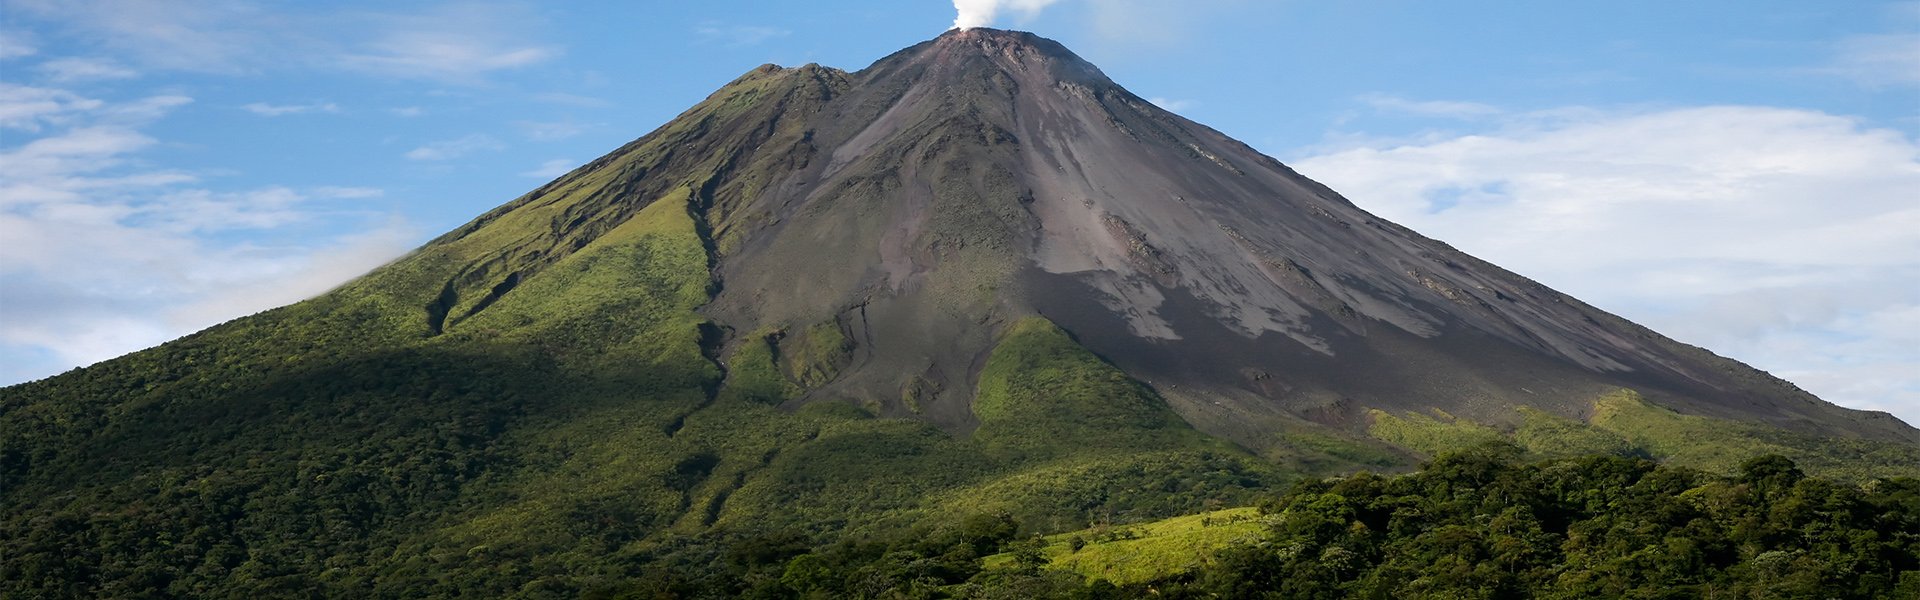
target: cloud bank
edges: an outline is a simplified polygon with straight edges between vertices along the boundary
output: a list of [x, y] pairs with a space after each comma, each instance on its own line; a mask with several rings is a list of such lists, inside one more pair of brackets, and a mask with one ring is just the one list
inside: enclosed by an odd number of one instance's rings
[[1712, 106], [1625, 113], [1576, 107], [1531, 113], [1507, 113], [1473, 104], [1397, 101], [1396, 108], [1474, 108], [1469, 113], [1497, 121], [1489, 132], [1428, 135], [1411, 142], [1367, 141], [1319, 151], [1287, 162], [1380, 215], [1668, 334], [1773, 372], [1841, 405], [1891, 411], [1911, 423], [1920, 423], [1920, 203], [1920, 142], [1897, 131], [1865, 127], [1854, 119], [1815, 111], [1751, 106]]
[[[212, 187], [198, 173], [152, 166], [147, 153], [166, 144], [148, 133], [149, 126], [193, 102], [191, 97], [164, 94], [119, 101], [98, 100], [64, 89], [0, 84], [0, 127], [7, 130], [8, 145], [0, 145], [0, 261], [0, 349], [11, 359], [0, 365], [0, 381], [13, 382], [49, 375], [49, 367], [89, 364], [154, 345], [232, 318], [308, 298], [397, 256], [417, 237], [410, 227], [355, 206], [353, 201], [382, 196], [381, 189], [343, 186], [293, 187], [269, 184], [231, 190]], [[274, 235], [285, 230], [344, 221], [358, 225], [355, 232], [330, 236]]]

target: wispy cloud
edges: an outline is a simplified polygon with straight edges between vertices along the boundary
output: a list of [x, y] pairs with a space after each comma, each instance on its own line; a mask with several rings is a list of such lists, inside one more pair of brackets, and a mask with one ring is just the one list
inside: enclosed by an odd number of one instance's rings
[[36, 70], [46, 75], [51, 82], [62, 83], [126, 79], [138, 77], [139, 73], [110, 59], [69, 57], [47, 61], [37, 66]]
[[422, 161], [441, 161], [457, 159], [477, 152], [505, 150], [507, 146], [496, 138], [483, 134], [470, 134], [459, 138], [428, 143], [406, 153], [405, 157], [411, 160]]
[[337, 199], [359, 199], [383, 197], [386, 191], [378, 188], [335, 186], [323, 186], [309, 190], [308, 194], [316, 198]]
[[424, 108], [416, 106], [409, 106], [407, 107], [397, 107], [388, 109], [389, 113], [399, 117], [410, 118], [419, 117], [425, 115], [426, 111]]
[[554, 179], [571, 171], [580, 165], [571, 159], [561, 158], [546, 161], [539, 166], [532, 170], [521, 173], [522, 176], [541, 179]]
[[121, 56], [152, 67], [190, 71], [236, 73], [256, 68], [269, 62], [286, 58], [286, 54], [274, 49], [305, 43], [305, 36], [294, 36], [285, 23], [244, 3], [226, 2], [161, 3], [136, 0], [15, 0], [8, 5], [15, 17], [26, 17], [58, 24]]
[[375, 34], [331, 59], [343, 68], [394, 77], [459, 82], [472, 82], [491, 72], [522, 68], [542, 63], [560, 56], [563, 52], [559, 47], [530, 40], [530, 29], [542, 20], [525, 5], [502, 3], [446, 5], [418, 13], [369, 15], [366, 19]]
[[7, 360], [0, 377], [17, 381], [109, 358], [168, 340], [230, 318], [305, 298], [400, 254], [413, 233], [397, 221], [357, 229], [366, 233], [316, 238], [311, 243], [268, 246], [235, 241], [234, 231], [265, 231], [340, 218], [336, 211], [315, 210], [311, 203], [380, 196], [381, 190], [361, 187], [298, 188], [268, 185], [236, 190], [211, 189], [193, 174], [151, 167], [140, 155], [162, 143], [142, 130], [190, 101], [182, 96], [164, 95], [123, 102], [77, 101], [70, 91], [38, 89], [34, 95], [70, 99], [52, 110], [35, 110], [30, 117], [43, 134], [0, 152], [0, 240], [0, 292], [8, 317], [0, 320], [0, 355], [37, 358], [33, 361]]
[[1166, 2], [1162, 0], [1084, 0], [1092, 30], [1097, 36], [1117, 49], [1139, 51], [1151, 48], [1156, 50], [1179, 44], [1188, 39], [1209, 20], [1228, 10], [1244, 8], [1237, 5], [1244, 0], [1189, 0], [1182, 2]]
[[529, 139], [535, 141], [556, 141], [575, 137], [588, 130], [595, 125], [569, 120], [543, 122], [535, 121], [521, 121], [514, 123]]
[[34, 44], [31, 35], [23, 31], [0, 29], [0, 60], [9, 59], [33, 55], [37, 53], [37, 48]]
[[704, 39], [734, 46], [746, 46], [755, 45], [773, 39], [792, 35], [792, 30], [777, 27], [729, 24], [725, 24], [709, 21], [695, 28], [695, 33]]
[[191, 189], [168, 192], [126, 214], [126, 220], [156, 231], [181, 234], [217, 232], [221, 231], [269, 229], [300, 222], [309, 216], [299, 206], [309, 198], [291, 189], [281, 186], [269, 186], [262, 188], [230, 192], [220, 192], [204, 189]]
[[523, 3], [453, 3], [419, 10], [382, 12], [332, 11], [292, 6], [287, 10], [268, 10], [251, 2], [151, 2], [140, 0], [15, 0], [8, 6], [30, 19], [74, 31], [121, 60], [152, 68], [234, 74], [273, 69], [318, 69], [354, 71], [389, 77], [460, 83], [476, 83], [489, 73], [539, 64], [562, 54], [561, 48], [533, 40], [533, 31], [543, 21]]
[[40, 87], [33, 87], [0, 82], [0, 127], [33, 131], [37, 131], [43, 126], [65, 122], [77, 113], [96, 109], [105, 104], [99, 100], [83, 97], [68, 90]]
[[1363, 141], [1289, 162], [1303, 173], [1328, 184], [1370, 210], [1677, 337], [1786, 375], [1825, 398], [1850, 406], [1888, 410], [1920, 423], [1920, 351], [1911, 329], [1898, 329], [1920, 310], [1920, 210], [1911, 199], [1920, 185], [1920, 142], [1895, 131], [1869, 128], [1854, 119], [1808, 110], [1747, 106], [1711, 106], [1643, 112], [1580, 108], [1496, 116], [1487, 130], [1408, 142]]
[[1147, 100], [1153, 104], [1169, 111], [1178, 112], [1194, 107], [1198, 104], [1192, 100], [1173, 99], [1161, 97], [1154, 97]]
[[1868, 85], [1920, 86], [1920, 33], [1900, 33], [1851, 36], [1842, 40], [1837, 45], [1835, 62], [1830, 71]]
[[415, 233], [402, 222], [375, 223], [363, 232], [287, 247], [224, 245], [194, 236], [166, 233], [82, 215], [0, 215], [0, 234], [11, 240], [57, 250], [30, 263], [14, 262], [21, 257], [9, 256], [0, 277], [8, 318], [0, 320], [0, 350], [14, 356], [23, 351], [48, 357], [43, 364], [9, 364], [0, 368], [0, 377], [14, 382], [47, 375], [59, 369], [82, 366], [146, 348], [233, 318], [312, 297], [403, 254]]
[[314, 113], [338, 113], [342, 111], [337, 104], [330, 102], [318, 102], [310, 104], [277, 105], [264, 103], [252, 103], [242, 106], [241, 108], [254, 114], [268, 117]]
[[1504, 110], [1491, 105], [1480, 103], [1457, 101], [1427, 100], [1413, 100], [1386, 94], [1365, 94], [1356, 99], [1377, 111], [1401, 113], [1421, 116], [1440, 117], [1461, 119], [1493, 116], [1501, 114]]
[[367, 47], [365, 52], [358, 52], [342, 56], [339, 63], [350, 69], [398, 77], [466, 81], [488, 72], [529, 66], [546, 61], [558, 55], [559, 51], [552, 47], [497, 46], [461, 33], [425, 31], [395, 31]]
[[562, 92], [545, 92], [533, 95], [534, 100], [546, 103], [585, 108], [604, 108], [613, 104], [605, 99]]
[[125, 125], [91, 123], [30, 141], [22, 146], [0, 153], [0, 207], [11, 209], [41, 209], [59, 211], [110, 212], [116, 217], [131, 215], [135, 210], [125, 206], [84, 205], [96, 194], [130, 188], [150, 188], [193, 181], [194, 177], [182, 173], [159, 171], [120, 172], [118, 168], [125, 164], [127, 155], [154, 145], [157, 141]]

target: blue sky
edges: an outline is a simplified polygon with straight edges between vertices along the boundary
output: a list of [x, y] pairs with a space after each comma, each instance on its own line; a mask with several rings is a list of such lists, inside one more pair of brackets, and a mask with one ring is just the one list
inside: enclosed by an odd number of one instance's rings
[[[1058, 38], [1135, 92], [1243, 140], [1334, 186], [1363, 207], [1678, 338], [1765, 368], [1844, 406], [1883, 409], [1920, 424], [1920, 2], [1653, 1], [1551, 2], [1336, 0], [990, 0], [968, 4], [998, 8], [995, 23]], [[0, 0], [0, 383], [27, 381], [159, 343], [206, 326], [322, 292], [657, 126], [754, 65], [814, 62], [854, 70], [953, 24], [957, 8], [947, 1], [442, 3], [245, 1]]]

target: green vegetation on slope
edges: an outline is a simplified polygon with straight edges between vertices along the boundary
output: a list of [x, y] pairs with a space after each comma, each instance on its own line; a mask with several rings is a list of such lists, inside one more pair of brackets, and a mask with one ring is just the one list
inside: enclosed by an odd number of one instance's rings
[[728, 374], [721, 398], [746, 400], [776, 405], [799, 396], [803, 390], [782, 373], [776, 353], [776, 335], [756, 333], [747, 336], [726, 360]]
[[1041, 537], [1029, 535], [1004, 516], [974, 515], [891, 535], [863, 536], [812, 548], [763, 537], [758, 551], [739, 554], [740, 578], [723, 589], [700, 590], [693, 581], [648, 581], [628, 591], [660, 597], [690, 597], [704, 592], [760, 598], [1260, 598], [1529, 599], [1622, 598], [1909, 598], [1920, 592], [1920, 479], [1881, 479], [1859, 487], [1807, 476], [1779, 455], [1755, 458], [1725, 477], [1629, 457], [1598, 456], [1521, 463], [1518, 448], [1490, 446], [1469, 452], [1445, 454], [1414, 473], [1389, 478], [1368, 474], [1304, 481], [1252, 508], [1229, 509], [1128, 526], [1106, 526]]
[[1920, 477], [1920, 448], [1871, 440], [1812, 436], [1756, 424], [1740, 423], [1682, 414], [1649, 403], [1632, 391], [1623, 390], [1597, 400], [1591, 422], [1597, 427], [1616, 433], [1660, 460], [1716, 472], [1729, 472], [1740, 463], [1759, 454], [1778, 454], [1792, 459], [1816, 475], [1855, 481], [1887, 476]]
[[1767, 455], [1744, 462], [1728, 477], [1638, 459], [1606, 455], [1528, 463], [1514, 461], [1519, 449], [1492, 447], [1444, 455], [1413, 474], [1389, 478], [1365, 474], [1303, 482], [1263, 505], [1256, 520], [1251, 509], [1235, 509], [1120, 528], [1090, 529], [1007, 546], [1010, 551], [988, 557], [975, 586], [955, 589], [962, 594], [1017, 589], [1039, 596], [1131, 598], [1538, 598], [1908, 598], [1920, 593], [1920, 479], [1881, 479], [1857, 487], [1806, 476], [1787, 458]]
[[1728, 478], [1633, 458], [1602, 456], [1527, 464], [1516, 462], [1506, 453], [1484, 450], [1443, 456], [1415, 474], [1392, 478], [1362, 475], [1303, 483], [1265, 507], [1272, 529], [1260, 541], [1227, 549], [1196, 576], [1159, 585], [1159, 597], [1308, 598], [1903, 598], [1920, 593], [1920, 480], [1879, 480], [1860, 487], [1804, 476], [1792, 462], [1776, 455], [1746, 461]]
[[1013, 323], [995, 348], [980, 375], [973, 409], [982, 424], [974, 437], [990, 447], [1020, 452], [1037, 452], [1052, 448], [1141, 447], [1201, 440], [1155, 394], [1074, 342], [1068, 335], [1046, 319], [1035, 317]]
[[1370, 436], [1429, 456], [1494, 443], [1514, 442], [1534, 457], [1543, 458], [1606, 454], [1650, 457], [1682, 466], [1726, 474], [1754, 456], [1774, 454], [1790, 457], [1813, 474], [1849, 481], [1862, 481], [1876, 477], [1920, 477], [1920, 448], [1873, 440], [1811, 436], [1756, 423], [1744, 423], [1683, 414], [1650, 403], [1632, 390], [1619, 390], [1596, 399], [1590, 422], [1583, 423], [1525, 407], [1517, 408], [1523, 419], [1519, 427], [1507, 433], [1440, 412], [1440, 419], [1419, 414], [1398, 416], [1379, 410], [1371, 411]]
[[1320, 476], [1367, 470], [1399, 471], [1412, 468], [1419, 460], [1414, 454], [1383, 440], [1362, 433], [1352, 433], [1301, 419], [1281, 421], [1277, 420], [1262, 424], [1278, 430], [1259, 432], [1274, 440], [1259, 451], [1262, 458], [1290, 472]]
[[[1247, 500], [1281, 478], [1258, 460], [1189, 429], [1154, 396], [1041, 319], [1011, 327], [982, 377], [991, 389], [977, 439], [961, 438], [917, 421], [875, 418], [858, 408], [825, 399], [790, 413], [770, 405], [797, 392], [766, 337], [741, 343], [725, 373], [712, 358], [711, 326], [695, 312], [711, 291], [708, 252], [690, 194], [681, 188], [532, 274], [455, 323], [429, 329], [399, 279], [445, 277], [446, 253], [431, 249], [329, 296], [226, 325], [166, 346], [55, 379], [0, 390], [0, 464], [7, 510], [0, 520], [0, 593], [30, 595], [148, 597], [305, 594], [356, 597], [568, 597], [661, 585], [737, 591], [762, 567], [841, 540], [884, 539], [950, 527], [978, 516], [1039, 532], [1176, 515]], [[831, 322], [804, 331], [798, 347], [822, 350], [801, 363], [830, 365], [848, 342]], [[938, 574], [943, 585], [963, 583], [965, 569]]]
[[829, 382], [838, 375], [849, 356], [852, 346], [836, 319], [806, 327], [793, 337], [784, 341], [780, 348], [787, 363], [787, 372], [794, 381], [807, 388], [816, 388]]
[[1432, 455], [1454, 449], [1474, 446], [1503, 440], [1504, 436], [1491, 428], [1459, 418], [1435, 409], [1440, 418], [1414, 413], [1410, 413], [1402, 417], [1378, 410], [1368, 411], [1372, 421], [1368, 433], [1379, 439], [1422, 453]]
[[1618, 433], [1528, 407], [1519, 407], [1519, 411], [1523, 418], [1522, 426], [1514, 432], [1513, 441], [1532, 455], [1542, 457], [1567, 457], [1597, 455], [1631, 455], [1637, 452], [1637, 448]]
[[[1234, 544], [1255, 541], [1268, 529], [1256, 508], [1245, 507], [1221, 510], [1126, 526], [1106, 526], [1044, 537], [1043, 556], [1050, 569], [1071, 571], [1091, 580], [1098, 579], [1119, 585], [1145, 583], [1184, 576], [1201, 570], [1213, 554]], [[1008, 552], [987, 557], [983, 564], [988, 569], [1015, 567], [1015, 557]]]

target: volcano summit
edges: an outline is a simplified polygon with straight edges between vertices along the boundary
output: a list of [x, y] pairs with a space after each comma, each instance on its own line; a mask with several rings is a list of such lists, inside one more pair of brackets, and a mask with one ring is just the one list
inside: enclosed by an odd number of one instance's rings
[[1838, 408], [1763, 372], [1667, 338], [1377, 217], [1246, 145], [1139, 99], [1059, 44], [1024, 32], [956, 29], [851, 73], [819, 66], [755, 68], [664, 126], [324, 296], [231, 322], [128, 357], [0, 391], [0, 494], [6, 539], [23, 541], [4, 557], [13, 589], [137, 590], [157, 578], [193, 593], [319, 589], [356, 596], [504, 595], [542, 585], [578, 593], [663, 565], [711, 562], [728, 543], [762, 548], [993, 513], [1030, 530], [1061, 531], [1094, 521], [1169, 516], [1230, 502], [1303, 474], [1402, 468], [1449, 446], [1504, 438], [1540, 455], [1597, 451], [1645, 455], [1718, 470], [1760, 451], [1791, 455], [1809, 470], [1849, 477], [1917, 471], [1920, 432], [1887, 415]]

